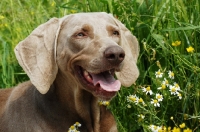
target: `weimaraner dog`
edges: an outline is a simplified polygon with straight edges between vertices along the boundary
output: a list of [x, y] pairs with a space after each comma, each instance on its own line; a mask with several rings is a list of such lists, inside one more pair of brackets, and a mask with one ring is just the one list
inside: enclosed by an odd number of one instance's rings
[[118, 20], [114, 18], [111, 14], [103, 13], [79, 13], [68, 15], [62, 18], [53, 18], [38, 27], [26, 38], [17, 45], [15, 49], [15, 53], [18, 61], [31, 80], [23, 83], [13, 88], [9, 88], [4, 90], [0, 90], [0, 132], [67, 132], [72, 125], [76, 122], [80, 122], [79, 132], [117, 132], [117, 126], [114, 118], [110, 111], [104, 106], [99, 106], [98, 100], [111, 100], [120, 89], [121, 85], [127, 87], [133, 84], [138, 77], [139, 73], [136, 64], [139, 52], [139, 48], [137, 40], [125, 26]]

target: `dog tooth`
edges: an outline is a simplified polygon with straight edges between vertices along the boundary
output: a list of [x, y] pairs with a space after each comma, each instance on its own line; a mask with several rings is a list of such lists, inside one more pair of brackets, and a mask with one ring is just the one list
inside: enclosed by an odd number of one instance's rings
[[88, 76], [89, 74], [85, 69], [83, 73], [85, 76]]

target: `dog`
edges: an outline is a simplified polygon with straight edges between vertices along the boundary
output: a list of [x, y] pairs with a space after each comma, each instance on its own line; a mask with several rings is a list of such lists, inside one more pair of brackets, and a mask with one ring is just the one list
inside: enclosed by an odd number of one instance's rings
[[139, 47], [137, 39], [131, 33], [122, 23], [111, 15], [103, 12], [98, 12], [94, 13], [80, 13], [68, 15], [61, 18], [53, 18], [37, 27], [31, 34], [17, 45], [14, 50], [19, 63], [30, 79], [30, 81], [24, 82], [13, 88], [3, 89], [0, 90], [0, 132], [67, 132], [76, 121], [82, 125], [77, 129], [82, 132], [117, 132], [117, 126], [114, 118], [110, 111], [104, 106], [99, 106], [98, 100], [111, 100], [120, 89], [121, 85], [128, 87], [135, 82], [139, 75], [139, 71], [136, 64], [139, 53]]

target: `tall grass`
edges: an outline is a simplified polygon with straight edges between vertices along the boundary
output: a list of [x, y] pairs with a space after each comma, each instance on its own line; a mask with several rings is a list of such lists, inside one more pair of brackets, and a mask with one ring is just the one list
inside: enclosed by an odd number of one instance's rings
[[[200, 4], [199, 0], [143, 0], [139, 1], [133, 0], [126, 0], [122, 1], [114, 0], [99, 0], [95, 1], [89, 0], [80, 0], [76, 1], [70, 0], [63, 1], [45, 0], [41, 1], [35, 0], [30, 1], [18, 0], [2, 0], [0, 4], [0, 53], [0, 87], [9, 87], [15, 85], [20, 82], [28, 79], [18, 64], [13, 53], [13, 48], [19, 41], [24, 39], [30, 32], [40, 24], [46, 21], [52, 17], [61, 17], [67, 14], [79, 12], [88, 12], [105, 11], [113, 14], [126, 25], [138, 39], [140, 46], [140, 55], [138, 61], [138, 66], [140, 70], [140, 76], [136, 83], [129, 88], [122, 88], [117, 97], [113, 99], [109, 108], [111, 109], [116, 118], [120, 132], [149, 131], [165, 129], [171, 128], [171, 131], [200, 131], [200, 69], [199, 61], [200, 39]], [[162, 95], [163, 101], [158, 101], [156, 94]], [[168, 75], [169, 70], [174, 73], [174, 79]], [[168, 79], [169, 85], [166, 85], [163, 81]], [[195, 49], [187, 51], [190, 46]], [[159, 105], [155, 104], [154, 100], [157, 100]], [[162, 76], [158, 77], [158, 70]], [[174, 94], [172, 88], [176, 88]], [[153, 93], [150, 95], [150, 90]], [[164, 83], [166, 86], [164, 89]]]

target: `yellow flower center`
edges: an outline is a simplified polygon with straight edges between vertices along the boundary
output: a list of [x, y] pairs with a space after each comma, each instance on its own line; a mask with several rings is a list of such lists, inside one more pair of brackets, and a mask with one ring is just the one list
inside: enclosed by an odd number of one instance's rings
[[163, 96], [159, 95], [158, 94], [157, 99], [161, 99], [162, 97]]
[[75, 129], [75, 126], [71, 126], [70, 129], [73, 130]]
[[110, 104], [109, 101], [106, 101], [105, 104], [107, 106]]
[[172, 71], [170, 74], [173, 78], [174, 74]]
[[164, 84], [162, 84], [162, 89], [166, 89], [166, 85]]
[[157, 75], [160, 75], [162, 73], [159, 71], [158, 70]]
[[78, 126], [80, 123], [78, 122], [74, 123]]
[[175, 87], [179, 87], [179, 86], [176, 82]]
[[143, 99], [141, 98], [137, 101], [141, 103], [143, 102]]
[[136, 98], [134, 97], [129, 97], [130, 100], [134, 102], [135, 100], [136, 102]]
[[153, 101], [155, 105], [157, 103], [159, 102], [156, 100]]
[[177, 91], [176, 90], [174, 87], [170, 90], [173, 92]]
[[150, 91], [151, 90], [149, 86], [146, 88], [146, 91]]

